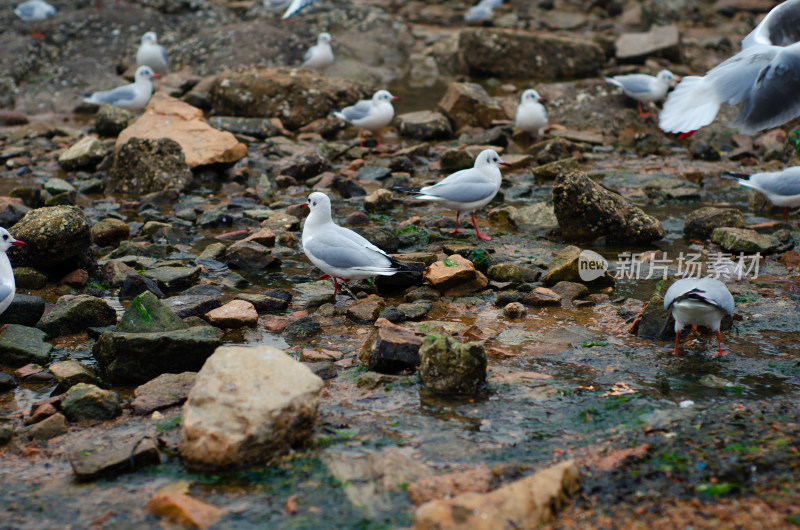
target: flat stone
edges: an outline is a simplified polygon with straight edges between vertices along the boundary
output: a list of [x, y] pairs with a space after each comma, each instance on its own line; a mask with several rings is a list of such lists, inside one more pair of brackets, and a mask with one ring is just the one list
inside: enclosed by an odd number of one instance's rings
[[45, 303], [44, 299], [38, 296], [33, 296], [21, 294], [17, 291], [11, 303], [0, 316], [0, 325], [7, 324], [18, 324], [23, 326], [34, 327], [43, 315], [45, 308]]
[[562, 303], [571, 303], [573, 300], [581, 298], [590, 292], [585, 285], [578, 283], [566, 281], [561, 281], [552, 286], [552, 291], [562, 298]]
[[399, 133], [403, 136], [419, 140], [429, 140], [446, 139], [452, 136], [453, 131], [450, 123], [446, 116], [438, 112], [424, 110], [398, 115], [395, 119]]
[[189, 528], [197, 528], [204, 530], [211, 526], [226, 513], [226, 510], [220, 509], [206, 503], [197, 500], [185, 494], [177, 492], [165, 492], [154, 495], [144, 507], [145, 511], [159, 517], [163, 517]]
[[195, 382], [197, 374], [193, 372], [185, 372], [178, 374], [163, 374], [134, 389], [134, 398], [130, 405], [136, 415], [147, 415], [157, 410], [161, 410], [183, 404]]
[[45, 441], [67, 433], [68, 428], [65, 416], [60, 413], [55, 413], [42, 420], [29, 426], [18, 429], [15, 433], [21, 438], [39, 441]]
[[64, 415], [71, 421], [77, 422], [110, 420], [122, 414], [121, 401], [118, 395], [114, 392], [103, 390], [92, 384], [78, 383], [66, 391], [66, 396], [62, 404]]
[[40, 365], [48, 364], [53, 346], [45, 341], [46, 333], [38, 329], [14, 324], [8, 324], [7, 328], [0, 333], [0, 364], [11, 367], [26, 365], [31, 362]]
[[704, 207], [692, 211], [687, 216], [684, 225], [683, 231], [686, 236], [693, 238], [706, 239], [710, 237], [714, 229], [723, 227], [744, 228], [744, 220], [740, 211], [734, 208], [726, 208]]
[[491, 280], [498, 282], [525, 283], [534, 282], [538, 280], [541, 273], [527, 267], [521, 266], [511, 262], [494, 264], [487, 269], [487, 277]]
[[773, 252], [783, 245], [781, 241], [770, 235], [761, 234], [753, 230], [744, 228], [726, 228], [715, 228], [711, 234], [711, 241], [718, 244], [725, 250], [735, 253], [756, 253], [767, 254]]
[[281, 262], [278, 258], [272, 255], [267, 247], [255, 241], [249, 240], [243, 240], [235, 243], [226, 249], [225, 259], [232, 268], [244, 270], [262, 270], [271, 267], [279, 266]]
[[359, 359], [369, 370], [380, 373], [393, 374], [408, 370], [414, 370], [420, 363], [419, 350], [423, 339], [412, 330], [395, 325], [385, 319], [381, 319], [376, 322], [375, 327], [359, 351]]
[[601, 333], [579, 326], [572, 325], [568, 326], [563, 326], [550, 331], [542, 337], [542, 341], [549, 343], [569, 343], [573, 345], [580, 345], [588, 341], [596, 340], [601, 337]]
[[89, 441], [70, 449], [68, 455], [76, 480], [83, 482], [96, 480], [103, 477], [111, 477], [160, 463], [160, 457], [158, 449], [154, 441], [149, 436], [135, 435], [100, 435], [91, 437]]
[[255, 327], [258, 322], [258, 314], [253, 304], [244, 300], [234, 300], [222, 306], [206, 313], [205, 318], [211, 325], [223, 328], [238, 328], [246, 326]]
[[164, 266], [148, 270], [143, 273], [143, 276], [152, 280], [157, 284], [160, 289], [166, 293], [176, 293], [185, 290], [198, 282], [201, 272], [201, 267]]
[[649, 31], [641, 33], [623, 33], [617, 40], [615, 44], [617, 59], [624, 62], [640, 60], [643, 58], [652, 56], [663, 57], [675, 62], [680, 62], [681, 58], [680, 49], [680, 34], [677, 26], [673, 25], [665, 26], [652, 26]]
[[235, 135], [244, 135], [259, 139], [263, 139], [278, 135], [278, 128], [268, 119], [262, 118], [229, 117], [227, 116], [214, 116], [209, 119], [209, 124], [216, 129], [229, 132]]
[[515, 209], [508, 218], [512, 225], [516, 227], [519, 231], [526, 233], [533, 233], [545, 235], [558, 228], [558, 221], [555, 215], [553, 206], [544, 202], [540, 202], [532, 205]]
[[37, 327], [52, 337], [73, 334], [84, 331], [90, 327], [102, 327], [116, 324], [117, 320], [116, 312], [105, 300], [87, 295], [82, 294], [78, 295], [67, 295], [59, 298], [52, 310], [37, 323]]
[[347, 318], [354, 322], [362, 324], [371, 323], [375, 321], [386, 306], [385, 300], [379, 296], [373, 294], [348, 306], [346, 313]]
[[301, 297], [305, 299], [305, 308], [310, 309], [321, 306], [326, 303], [330, 303], [335, 302], [333, 285], [331, 281], [325, 280], [317, 281], [302, 283], [294, 285], [294, 289], [300, 293]]
[[453, 254], [444, 260], [435, 262], [427, 268], [424, 277], [425, 282], [430, 284], [440, 291], [445, 296], [462, 296], [485, 288], [488, 283], [488, 278], [475, 269], [474, 263], [457, 254]]
[[240, 293], [235, 297], [240, 300], [244, 300], [253, 304], [258, 314], [270, 312], [282, 311], [287, 309], [292, 299], [291, 293], [287, 291], [279, 289], [268, 289], [260, 293]]
[[[549, 266], [547, 271], [543, 274], [541, 280], [545, 285], [552, 286], [559, 282], [564, 281], [579, 283], [585, 283], [597, 286], [606, 286], [615, 284], [615, 279], [611, 274], [606, 271], [596, 271], [601, 274], [592, 280], [582, 278], [582, 272], [580, 268], [587, 259], [582, 259], [583, 252], [580, 248], [571, 245], [564, 248], [558, 252]], [[585, 276], [587, 272], [594, 272], [592, 271], [583, 271]]]
[[98, 379], [93, 370], [74, 360], [67, 360], [51, 364], [48, 368], [55, 378], [58, 383], [60, 388], [65, 391], [79, 383], [96, 384]]
[[174, 311], [166, 304], [160, 301], [153, 293], [146, 291], [133, 299], [115, 328], [116, 332], [135, 333], [144, 333], [185, 329], [188, 327]]
[[485, 493], [489, 491], [493, 478], [491, 470], [485, 466], [467, 471], [446, 474], [423, 478], [409, 485], [407, 491], [410, 500], [417, 506], [435, 500], [452, 498], [463, 493]]
[[203, 316], [208, 312], [222, 306], [218, 296], [192, 295], [181, 294], [164, 299], [163, 303], [175, 313], [181, 320], [192, 316]]
[[528, 306], [535, 307], [558, 306], [560, 305], [562, 299], [560, 295], [550, 289], [543, 287], [537, 287], [522, 297], [522, 303]]
[[295, 341], [302, 341], [307, 340], [321, 333], [322, 329], [320, 324], [310, 316], [306, 316], [291, 322], [284, 328], [283, 332], [288, 339]]
[[106, 150], [102, 143], [96, 138], [90, 136], [86, 136], [60, 154], [58, 158], [58, 162], [62, 169], [66, 171], [75, 171], [81, 169], [93, 169], [106, 156]]

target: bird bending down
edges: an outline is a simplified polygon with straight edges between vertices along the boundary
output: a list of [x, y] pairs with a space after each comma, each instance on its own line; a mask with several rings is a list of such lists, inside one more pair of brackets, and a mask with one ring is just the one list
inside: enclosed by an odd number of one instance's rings
[[742, 51], [708, 71], [704, 77], [694, 76], [684, 77], [666, 101], [659, 118], [659, 127], [666, 132], [681, 133], [681, 138], [686, 138], [700, 128], [713, 122], [722, 104], [741, 105], [738, 113], [729, 126], [744, 134], [751, 135], [761, 130], [781, 125], [800, 115], [800, 77], [796, 74], [800, 64], [800, 0], [789, 0], [772, 9], [751, 33], [742, 40]]
[[677, 281], [668, 289], [664, 299], [664, 308], [671, 312], [675, 320], [676, 343], [673, 354], [677, 355], [678, 343], [681, 330], [687, 325], [691, 325], [694, 331], [697, 326], [706, 326], [716, 333], [719, 350], [718, 356], [722, 356], [720, 324], [723, 317], [732, 314], [734, 307], [734, 299], [724, 283], [712, 278], [685, 278]]
[[[0, 228], [0, 315], [6, 310], [14, 299], [15, 291], [15, 281], [13, 272], [10, 261], [6, 253], [12, 246], [27, 246], [24, 242], [15, 239], [11, 235], [5, 228]], [[0, 331], [4, 330], [8, 326], [4, 325], [0, 327]]]
[[788, 209], [800, 207], [800, 166], [793, 166], [777, 172], [758, 173], [750, 175], [726, 171], [725, 176], [736, 178], [740, 186], [751, 188], [763, 194], [776, 206], [784, 208], [784, 214], [785, 222], [788, 223]]
[[148, 66], [160, 74], [166, 73], [168, 68], [168, 59], [165, 48], [158, 44], [157, 35], [155, 32], [146, 32], [141, 39], [141, 43], [136, 56], [136, 62], [138, 66]]
[[369, 130], [374, 132], [377, 141], [377, 145], [380, 146], [380, 139], [378, 131], [389, 124], [392, 120], [394, 116], [394, 109], [391, 102], [398, 99], [386, 90], [378, 90], [370, 100], [361, 100], [353, 106], [346, 107], [340, 111], [334, 111], [333, 115], [338, 118], [357, 127], [359, 130], [360, 146], [363, 147], [363, 130]]
[[636, 74], [615, 76], [610, 78], [605, 76], [606, 81], [622, 89], [625, 95], [637, 100], [637, 105], [640, 117], [646, 119], [649, 115], [642, 110], [642, 102], [646, 102], [648, 111], [653, 118], [657, 119], [655, 114], [652, 109], [652, 102], [664, 97], [675, 79], [674, 75], [668, 70], [661, 70], [655, 77], [647, 74]]
[[331, 44], [333, 39], [329, 33], [325, 32], [319, 35], [317, 39], [317, 44], [308, 49], [304, 57], [303, 67], [319, 70], [324, 70], [333, 64], [334, 60], [334, 56]]
[[529, 139], [533, 134], [538, 138], [548, 125], [548, 119], [546, 111], [542, 103], [545, 99], [540, 96], [536, 90], [529, 89], [522, 92], [520, 103], [516, 110], [515, 119], [515, 123], [518, 128], [528, 133]]
[[401, 263], [390, 257], [382, 250], [354, 231], [337, 225], [332, 220], [330, 199], [323, 192], [313, 192], [308, 197], [308, 203], [303, 203], [311, 209], [305, 221], [302, 234], [302, 244], [304, 252], [311, 262], [326, 274], [320, 279], [332, 278], [334, 283], [334, 297], [338, 293], [339, 281], [343, 282], [343, 288], [347, 289], [344, 282], [378, 276], [390, 276], [400, 272], [422, 272], [422, 268]]
[[96, 92], [83, 99], [84, 103], [99, 104], [107, 103], [124, 109], [133, 110], [138, 110], [144, 108], [147, 104], [153, 92], [153, 86], [152, 79], [160, 77], [148, 66], [140, 66], [136, 71], [134, 83], [123, 86], [107, 91], [102, 91]]
[[436, 202], [457, 212], [455, 229], [450, 234], [461, 234], [458, 224], [460, 212], [472, 212], [472, 221], [478, 238], [485, 240], [491, 240], [490, 236], [480, 233], [475, 220], [475, 210], [488, 204], [495, 196], [500, 188], [502, 177], [499, 166], [511, 166], [502, 161], [495, 151], [488, 149], [481, 152], [476, 159], [473, 168], [462, 170], [452, 174], [436, 184], [416, 189], [396, 187], [391, 189], [398, 191], [416, 194], [417, 199]]
[[41, 31], [35, 31], [34, 27], [38, 23], [55, 17], [57, 10], [50, 4], [43, 0], [29, 0], [14, 8], [15, 15], [22, 20], [29, 23], [30, 27], [31, 36], [36, 39], [43, 40], [45, 37]]

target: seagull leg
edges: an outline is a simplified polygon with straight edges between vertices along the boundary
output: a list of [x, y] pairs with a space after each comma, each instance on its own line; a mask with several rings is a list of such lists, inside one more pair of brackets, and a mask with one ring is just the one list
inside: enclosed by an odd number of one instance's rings
[[675, 345], [673, 354], [677, 356], [678, 352], [678, 346], [680, 335], [680, 330], [677, 330], [676, 333]]
[[653, 119], [656, 123], [658, 120], [657, 116], [655, 113], [652, 107], [652, 102], [648, 102], [648, 112], [649, 114]]
[[692, 331], [693, 335], [697, 336], [698, 334], [697, 327], [696, 325], [692, 325]]
[[642, 108], [641, 101], [637, 100], [637, 105], [639, 116], [643, 119], [647, 119], [648, 117], [648, 115], [644, 112]]
[[336, 298], [338, 291], [338, 287], [337, 278], [334, 276], [328, 276], [333, 280], [334, 284], [334, 299]]
[[348, 279], [340, 278], [342, 281], [342, 287], [348, 294], [353, 300], [358, 301], [358, 299], [347, 286], [345, 282], [351, 281]]
[[6, 329], [7, 327], [7, 325], [4, 325], [0, 327], [0, 331], [2, 331]]
[[719, 352], [718, 352], [717, 356], [722, 356], [726, 355], [722, 352], [721, 343], [721, 333], [719, 329], [718, 331], [717, 329], [716, 334], [718, 341]]
[[31, 36], [35, 39], [40, 40], [44, 40], [45, 38], [44, 34], [34, 30], [34, 25], [32, 22], [30, 25]]
[[328, 274], [324, 274], [318, 278], [320, 279], [318, 280], [322, 280], [331, 278], [332, 277]]
[[376, 147], [379, 148], [380, 146], [380, 140], [379, 131], [375, 131], [375, 136], [377, 144]]
[[475, 218], [475, 213], [473, 212], [471, 217], [472, 219], [473, 224], [475, 228], [476, 234], [478, 238], [484, 240], [488, 241], [492, 239], [490, 236], [480, 233]]
[[694, 130], [692, 131], [690, 131], [682, 133], [678, 136], [678, 139], [679, 141], [684, 140], [690, 137], [696, 132], [698, 131]]
[[456, 225], [454, 230], [449, 233], [452, 234], [460, 234], [461, 232], [459, 229], [459, 219], [460, 213], [461, 212], [457, 211], [456, 221]]

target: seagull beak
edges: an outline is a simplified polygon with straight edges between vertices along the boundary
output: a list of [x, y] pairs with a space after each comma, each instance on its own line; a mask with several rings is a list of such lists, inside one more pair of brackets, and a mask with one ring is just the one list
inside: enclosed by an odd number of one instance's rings
[[25, 247], [28, 245], [22, 241], [18, 240], [14, 240], [11, 244], [13, 246]]
[[538, 100], [539, 102], [543, 102], [542, 103], [547, 101], [548, 100], [544, 97], [540, 96]]
[[309, 207], [309, 205], [306, 201], [306, 203], [303, 203], [298, 206], [302, 207]]
[[392, 99], [392, 101], [395, 101], [399, 99], [399, 97], [395, 96], [393, 96]]
[[510, 163], [501, 161], [499, 164], [500, 165], [506, 167], [511, 167], [511, 165]]
[[153, 79], [160, 79], [161, 77], [161, 75], [157, 73], [156, 72], [153, 76]]

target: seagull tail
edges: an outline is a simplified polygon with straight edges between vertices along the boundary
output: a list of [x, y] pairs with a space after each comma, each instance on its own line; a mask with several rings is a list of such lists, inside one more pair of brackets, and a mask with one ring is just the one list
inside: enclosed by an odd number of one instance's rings
[[420, 194], [421, 192], [421, 188], [409, 188], [397, 186], [394, 186], [389, 188], [390, 190], [395, 191], [406, 193], [416, 194]]
[[392, 261], [392, 265], [396, 268], [396, 272], [401, 273], [420, 273], [425, 271], [424, 267], [414, 265], [406, 264], [390, 258]]
[[618, 81], [616, 79], [605, 76], [604, 77], [605, 81], [611, 84], [620, 88], [623, 88], [623, 85]]
[[729, 171], [724, 171], [721, 176], [724, 178], [742, 180], [748, 180], [750, 177], [750, 175], [746, 174]]
[[659, 126], [663, 131], [673, 133], [684, 133], [697, 130], [711, 123], [716, 116], [722, 103], [713, 87], [704, 77], [688, 76], [683, 79], [670, 94], [665, 102], [662, 110], [659, 115]]
[[332, 113], [334, 117], [335, 117], [341, 120], [349, 123], [349, 121], [344, 114], [337, 110], [334, 110]]

